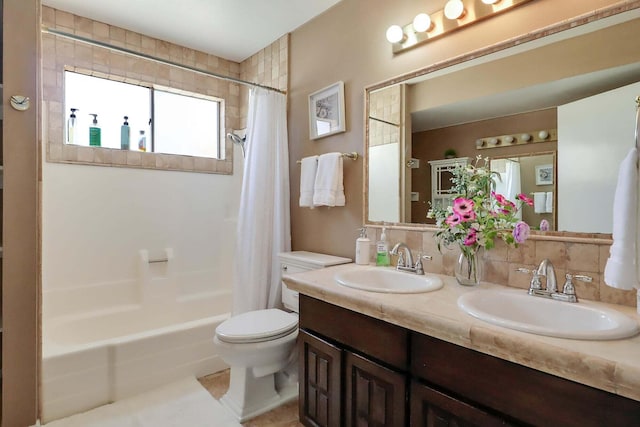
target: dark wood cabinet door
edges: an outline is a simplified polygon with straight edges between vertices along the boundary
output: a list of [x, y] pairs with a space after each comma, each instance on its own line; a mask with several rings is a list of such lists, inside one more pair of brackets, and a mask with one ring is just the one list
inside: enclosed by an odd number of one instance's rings
[[470, 405], [415, 381], [412, 381], [411, 388], [410, 415], [410, 427], [482, 427], [505, 426], [512, 425], [505, 421], [476, 407]]
[[341, 419], [341, 364], [342, 350], [334, 345], [304, 331], [300, 329], [299, 336], [299, 353], [300, 357], [299, 366], [299, 412], [300, 422], [307, 426], [332, 427], [340, 427]]
[[379, 427], [396, 427], [404, 426], [406, 422], [406, 375], [387, 368], [351, 352], [345, 352], [345, 419], [347, 427], [356, 426]]

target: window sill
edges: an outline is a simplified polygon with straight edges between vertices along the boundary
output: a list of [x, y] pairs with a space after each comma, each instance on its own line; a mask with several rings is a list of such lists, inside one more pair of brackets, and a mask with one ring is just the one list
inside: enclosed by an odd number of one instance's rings
[[142, 152], [99, 147], [90, 147], [50, 142], [48, 143], [46, 161], [53, 163], [62, 163], [131, 168], [189, 172], [221, 174], [229, 175], [233, 174], [233, 163], [231, 159], [217, 159], [193, 156]]

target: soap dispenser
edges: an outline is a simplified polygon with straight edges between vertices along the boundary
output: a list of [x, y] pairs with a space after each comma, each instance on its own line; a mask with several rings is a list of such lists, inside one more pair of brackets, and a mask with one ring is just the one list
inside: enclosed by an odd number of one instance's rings
[[138, 147], [139, 151], [146, 152], [146, 139], [145, 132], [144, 130], [140, 130], [140, 135], [138, 141]]
[[130, 146], [130, 129], [128, 121], [128, 116], [124, 116], [124, 123], [121, 127], [121, 149], [124, 150], [129, 150]]
[[101, 130], [98, 124], [97, 118], [97, 114], [88, 114], [93, 117], [92, 124], [89, 129], [89, 138], [90, 146], [94, 146], [99, 147], [101, 146]]
[[356, 241], [356, 246], [355, 263], [359, 265], [368, 265], [369, 263], [370, 240], [366, 234], [366, 228], [360, 228], [360, 237]]
[[68, 120], [67, 125], [67, 144], [74, 144], [75, 142], [75, 134], [77, 122], [76, 114], [74, 113], [79, 110], [76, 108], [71, 108], [71, 114]]
[[376, 266], [390, 266], [389, 252], [389, 248], [386, 236], [386, 228], [383, 227], [381, 236], [380, 240], [376, 243]]

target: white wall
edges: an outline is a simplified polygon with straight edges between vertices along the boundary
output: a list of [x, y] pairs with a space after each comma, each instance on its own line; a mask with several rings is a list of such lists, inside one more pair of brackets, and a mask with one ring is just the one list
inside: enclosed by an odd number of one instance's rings
[[612, 233], [613, 198], [617, 181], [619, 164], [634, 145], [635, 121], [635, 99], [640, 93], [640, 83], [633, 84], [558, 107], [558, 231], [580, 231], [589, 230], [593, 232]]
[[[157, 282], [184, 293], [231, 288], [236, 228], [242, 177], [242, 154], [238, 147], [234, 147], [234, 175], [224, 175], [48, 163], [43, 162], [43, 304], [45, 317], [68, 311], [84, 311], [113, 304], [132, 303], [154, 296], [154, 287], [142, 287], [143, 282]], [[167, 264], [145, 264], [140, 262], [139, 250], [146, 249], [151, 257], [161, 257], [165, 248], [173, 248], [173, 259]], [[67, 301], [70, 289], [78, 297], [73, 306]], [[163, 292], [159, 285], [156, 292]]]

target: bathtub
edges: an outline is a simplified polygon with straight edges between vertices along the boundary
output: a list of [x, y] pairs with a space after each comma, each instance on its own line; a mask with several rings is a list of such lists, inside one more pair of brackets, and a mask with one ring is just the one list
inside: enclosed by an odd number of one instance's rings
[[131, 396], [188, 376], [199, 377], [225, 369], [227, 365], [214, 353], [213, 340], [215, 327], [228, 318], [231, 307], [231, 290], [224, 290], [181, 296], [170, 304], [122, 305], [94, 312], [52, 317], [43, 321], [41, 389], [41, 422], [47, 422]]

